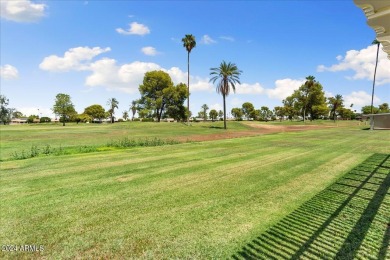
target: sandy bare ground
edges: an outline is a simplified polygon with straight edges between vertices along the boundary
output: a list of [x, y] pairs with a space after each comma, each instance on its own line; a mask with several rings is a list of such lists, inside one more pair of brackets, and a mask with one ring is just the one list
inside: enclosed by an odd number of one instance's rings
[[249, 126], [253, 129], [249, 130], [231, 132], [227, 131], [219, 133], [206, 135], [194, 135], [183, 137], [176, 138], [176, 140], [183, 142], [188, 141], [208, 141], [215, 140], [236, 138], [254, 136], [282, 132], [290, 132], [310, 130], [321, 129], [330, 127], [334, 126], [328, 126], [306, 125], [274, 125], [260, 124], [256, 122], [252, 122], [244, 122], [242, 123]]

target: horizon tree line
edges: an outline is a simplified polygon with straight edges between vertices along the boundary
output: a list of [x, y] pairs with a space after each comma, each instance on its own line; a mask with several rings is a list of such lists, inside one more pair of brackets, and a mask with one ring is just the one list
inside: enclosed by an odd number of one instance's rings
[[[175, 88], [168, 74], [164, 75], [162, 71], [154, 71], [145, 73], [144, 82], [139, 88], [141, 96], [140, 100], [133, 100], [130, 107], [132, 114], [133, 121], [135, 114], [138, 110], [140, 117], [149, 116], [156, 116], [158, 123], [165, 112], [164, 116], [170, 115], [178, 120], [187, 120], [188, 126], [191, 113], [189, 109], [190, 83], [190, 53], [196, 46], [195, 36], [191, 34], [186, 34], [182, 41], [187, 53], [187, 85], [181, 83]], [[315, 80], [315, 76], [309, 75], [303, 85], [291, 95], [282, 101], [283, 107], [276, 106], [273, 112], [268, 107], [262, 106], [260, 110], [254, 110], [253, 105], [248, 102], [244, 103], [242, 108], [234, 108], [230, 111], [236, 119], [240, 118], [244, 115], [248, 118], [268, 118], [273, 113], [280, 117], [288, 116], [291, 120], [294, 116], [301, 115], [304, 122], [307, 118], [314, 120], [324, 116], [328, 113], [336, 120], [338, 114], [344, 114], [348, 112], [343, 106], [343, 98], [339, 93], [334, 97], [326, 98], [321, 84]], [[235, 92], [236, 84], [240, 84], [240, 76], [242, 72], [234, 63], [222, 61], [219, 67], [211, 68], [210, 76], [212, 76], [209, 82], [217, 83], [216, 88], [217, 93], [222, 95], [223, 99], [223, 113], [224, 129], [226, 129], [226, 98], [231, 91]], [[119, 103], [116, 98], [110, 98], [107, 102], [109, 108], [106, 112], [100, 105], [94, 105], [85, 110], [83, 114], [77, 116], [76, 120], [77, 122], [89, 120], [91, 117], [101, 119], [105, 116], [109, 115], [111, 123], [115, 122], [114, 115]], [[63, 124], [77, 113], [74, 108], [69, 95], [60, 93], [56, 97], [55, 103], [52, 109], [55, 114], [59, 115]], [[9, 122], [15, 109], [7, 108], [9, 100], [5, 96], [1, 95], [1, 105], [0, 116], [1, 122], [5, 123]], [[378, 59], [378, 50], [377, 52], [372, 91], [372, 96], [370, 110], [371, 113], [384, 111], [388, 111], [388, 103], [383, 103], [378, 109], [374, 109], [373, 100]], [[159, 80], [162, 80], [156, 86], [152, 86], [147, 77], [151, 73], [161, 74]], [[208, 107], [205, 103], [202, 107], [204, 120], [207, 120], [207, 113]], [[209, 116], [214, 120], [219, 113], [215, 110]], [[123, 117], [126, 121], [129, 116], [127, 111], [123, 111]], [[371, 44], [376, 44], [379, 50], [380, 41], [374, 40]], [[183, 106], [185, 99], [187, 100], [187, 108]], [[363, 113], [368, 112], [364, 106]]]

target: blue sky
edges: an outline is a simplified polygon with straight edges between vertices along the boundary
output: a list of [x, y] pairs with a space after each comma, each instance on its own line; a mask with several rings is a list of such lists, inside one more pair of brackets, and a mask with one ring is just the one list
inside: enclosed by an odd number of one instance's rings
[[[116, 116], [121, 117], [123, 111], [128, 109], [132, 100], [139, 98], [138, 88], [146, 71], [160, 69], [169, 73], [175, 83], [186, 82], [187, 74], [187, 54], [181, 42], [185, 34], [194, 34], [198, 45], [191, 52], [190, 83], [191, 98], [190, 110], [196, 115], [203, 103], [218, 110], [222, 108], [222, 97], [215, 92], [215, 88], [209, 81], [210, 67], [217, 67], [223, 60], [235, 63], [242, 70], [241, 85], [237, 86], [236, 94], [231, 94], [227, 100], [228, 111], [234, 107], [240, 107], [243, 102], [252, 102], [256, 108], [267, 106], [271, 108], [282, 104], [282, 100], [300, 86], [307, 75], [314, 75], [323, 86], [327, 96], [342, 94], [347, 105], [354, 104], [353, 108], [359, 111], [362, 106], [370, 104], [376, 47], [370, 45], [375, 36], [374, 32], [367, 24], [363, 12], [350, 1], [144, 1], [55, 1], [1, 0], [1, 93], [9, 98], [11, 106], [28, 115], [40, 113], [44, 116], [52, 116], [51, 111], [56, 94], [65, 93], [70, 95], [77, 111], [81, 114], [86, 106], [99, 103], [107, 109], [107, 100], [113, 97], [120, 101]], [[381, 49], [374, 103], [390, 102], [389, 92], [390, 82], [390, 61]]]

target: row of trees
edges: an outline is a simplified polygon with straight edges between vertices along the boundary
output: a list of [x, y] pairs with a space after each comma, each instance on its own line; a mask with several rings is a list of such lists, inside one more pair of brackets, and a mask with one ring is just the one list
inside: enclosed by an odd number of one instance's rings
[[[143, 118], [145, 117], [156, 118], [159, 123], [161, 118], [168, 117], [178, 120], [188, 120], [191, 115], [190, 111], [184, 107], [184, 102], [189, 96], [188, 86], [183, 83], [179, 83], [175, 87], [168, 73], [161, 71], [151, 71], [146, 73], [143, 82], [139, 87], [141, 98], [132, 102], [131, 109], [133, 111], [138, 111], [139, 116]], [[218, 115], [223, 115], [224, 123], [224, 127], [226, 130], [226, 98], [231, 91], [235, 92], [235, 85], [240, 82], [239, 77], [242, 72], [238, 69], [236, 65], [232, 63], [226, 63], [224, 60], [219, 67], [211, 68], [210, 75], [213, 77], [209, 80], [214, 83], [217, 82], [216, 88], [217, 92], [223, 96], [223, 113], [212, 110], [210, 116], [214, 121]], [[203, 111], [203, 117], [206, 121], [208, 107], [202, 107]]]
[[110, 98], [107, 102], [109, 109], [106, 111], [101, 105], [97, 104], [92, 105], [85, 108], [83, 114], [78, 114], [76, 111], [69, 95], [64, 93], [60, 93], [56, 95], [55, 102], [52, 109], [54, 113], [60, 117], [60, 121], [62, 122], [64, 127], [66, 121], [85, 122], [90, 122], [96, 119], [100, 121], [104, 118], [110, 117], [111, 122], [114, 123], [115, 119], [114, 115], [115, 111], [118, 107], [119, 103], [115, 98]]

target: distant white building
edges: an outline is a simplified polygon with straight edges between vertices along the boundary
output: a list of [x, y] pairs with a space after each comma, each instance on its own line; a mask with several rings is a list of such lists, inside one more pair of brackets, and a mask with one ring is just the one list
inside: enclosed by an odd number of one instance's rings
[[12, 118], [10, 122], [10, 125], [14, 125], [25, 124], [27, 123], [27, 119], [29, 118]]

